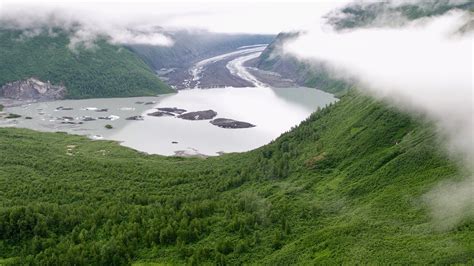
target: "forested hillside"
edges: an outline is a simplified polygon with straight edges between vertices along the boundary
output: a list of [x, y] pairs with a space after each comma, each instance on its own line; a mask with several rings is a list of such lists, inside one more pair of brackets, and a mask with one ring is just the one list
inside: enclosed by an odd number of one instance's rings
[[439, 182], [458, 179], [460, 171], [439, 147], [432, 126], [355, 92], [350, 92], [337, 103], [315, 113], [300, 125], [268, 145], [247, 153], [226, 155], [205, 159], [191, 159], [145, 155], [109, 141], [92, 141], [84, 137], [53, 133], [41, 133], [22, 129], [0, 128], [0, 258], [0, 264], [30, 263], [40, 265], [111, 265], [150, 262], [178, 264], [187, 263], [288, 265], [293, 264], [436, 264], [474, 263], [474, 221], [465, 219], [450, 231], [437, 231], [427, 205], [422, 196]]
[[50, 32], [46, 30], [37, 35], [29, 36], [21, 31], [9, 30], [0, 30], [0, 61], [3, 65], [0, 69], [0, 86], [13, 81], [36, 77], [44, 81], [50, 80], [54, 84], [64, 84], [67, 89], [67, 98], [118, 97], [153, 95], [170, 92], [171, 88], [158, 79], [153, 70], [133, 53], [123, 47], [112, 45], [104, 41], [97, 41], [94, 47], [87, 49], [79, 46], [74, 50], [68, 48], [69, 40], [69, 34], [63, 30], [56, 29]]

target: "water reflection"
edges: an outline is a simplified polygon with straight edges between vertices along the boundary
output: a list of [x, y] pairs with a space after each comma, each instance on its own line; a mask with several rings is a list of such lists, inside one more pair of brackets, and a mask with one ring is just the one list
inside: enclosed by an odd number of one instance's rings
[[[120, 141], [123, 145], [149, 153], [167, 155], [182, 154], [195, 154], [216, 155], [222, 152], [239, 152], [251, 150], [266, 144], [305, 119], [318, 107], [322, 107], [336, 100], [332, 95], [311, 88], [258, 88], [195, 89], [158, 97], [118, 98], [56, 101], [9, 108], [5, 111], [22, 115], [21, 118], [0, 121], [0, 126], [24, 127], [42, 131], [64, 131], [69, 133], [85, 135], [95, 139], [108, 139]], [[221, 128], [210, 124], [209, 120], [195, 121], [185, 120], [171, 116], [153, 117], [145, 114], [157, 111], [157, 107], [176, 107], [192, 111], [196, 111], [212, 109], [218, 113], [217, 118], [228, 118], [251, 123], [257, 127], [241, 129], [231, 129]], [[127, 120], [128, 117], [144, 115], [144, 121]], [[110, 125], [113, 129], [107, 129], [105, 125]], [[33, 119], [24, 119], [29, 116]]]
[[221, 152], [238, 152], [247, 151], [264, 145], [307, 118], [318, 106], [322, 107], [336, 99], [331, 95], [314, 89], [304, 88], [228, 88], [221, 89], [187, 90], [161, 100], [156, 107], [176, 107], [192, 111], [212, 109], [218, 113], [217, 117], [234, 119], [251, 123], [257, 127], [242, 129], [224, 129], [211, 125], [208, 120], [202, 121], [189, 121], [171, 117], [149, 117], [140, 123], [129, 124], [110, 138], [123, 141], [123, 145], [150, 153], [157, 153], [171, 156], [177, 152], [181, 153], [215, 155]]

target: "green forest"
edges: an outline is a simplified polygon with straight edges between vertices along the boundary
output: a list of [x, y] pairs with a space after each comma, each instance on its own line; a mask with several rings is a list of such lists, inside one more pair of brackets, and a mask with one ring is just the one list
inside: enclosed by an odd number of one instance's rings
[[170, 87], [157, 78], [153, 70], [136, 55], [124, 47], [112, 45], [103, 40], [96, 41], [93, 46], [89, 48], [79, 45], [73, 49], [69, 47], [70, 41], [70, 33], [59, 29], [45, 30], [31, 36], [22, 31], [1, 29], [0, 34], [0, 61], [3, 65], [0, 69], [0, 85], [10, 82], [35, 77], [45, 81], [49, 80], [56, 85], [64, 85], [67, 89], [67, 98], [84, 98], [150, 96], [162, 93], [168, 93], [173, 91]]
[[389, 106], [351, 90], [336, 103], [314, 113], [306, 120], [268, 145], [252, 151], [207, 158], [185, 158], [148, 155], [123, 147], [112, 141], [93, 141], [84, 137], [59, 133], [42, 133], [24, 129], [0, 128], [0, 265], [97, 265], [210, 264], [225, 265], [246, 264], [269, 265], [314, 264], [474, 264], [474, 221], [466, 219], [449, 230], [437, 230], [423, 196], [441, 181], [456, 180], [463, 176], [456, 163], [448, 158], [440, 147], [432, 124], [400, 112]]

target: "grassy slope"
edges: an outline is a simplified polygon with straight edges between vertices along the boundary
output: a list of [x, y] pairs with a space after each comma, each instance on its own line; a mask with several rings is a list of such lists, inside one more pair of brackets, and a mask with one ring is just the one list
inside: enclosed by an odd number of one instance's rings
[[[458, 169], [437, 147], [431, 127], [361, 95], [350, 93], [334, 105], [314, 114], [297, 128], [285, 134], [269, 145], [251, 152], [206, 159], [187, 159], [145, 155], [106, 141], [92, 141], [83, 137], [30, 131], [21, 129], [0, 129], [0, 257], [8, 258], [5, 262], [100, 264], [140, 262], [201, 263], [205, 262], [224, 263], [288, 264], [299, 263], [403, 263], [474, 263], [474, 221], [465, 221], [450, 231], [435, 231], [421, 196], [441, 180], [458, 179]], [[75, 145], [70, 156], [66, 155], [68, 145]]]
[[158, 79], [154, 73], [144, 62], [131, 52], [126, 49], [108, 44], [104, 41], [98, 42], [96, 49], [83, 49], [79, 48], [76, 54], [68, 48], [69, 39], [65, 33], [61, 31], [56, 32], [57, 36], [49, 35], [45, 33], [29, 38], [22, 36], [20, 31], [0, 30], [0, 61], [3, 65], [0, 69], [0, 85], [13, 81], [24, 79], [34, 76], [44, 80], [49, 80], [54, 84], [63, 83], [68, 89], [68, 98], [113, 97], [119, 97], [153, 95], [160, 93], [167, 93], [172, 91], [169, 87]]

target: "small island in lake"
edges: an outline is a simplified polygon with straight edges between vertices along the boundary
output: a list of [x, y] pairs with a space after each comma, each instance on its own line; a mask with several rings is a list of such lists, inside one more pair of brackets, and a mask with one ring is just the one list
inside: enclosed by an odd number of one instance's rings
[[179, 115], [178, 118], [181, 118], [187, 120], [206, 120], [213, 119], [217, 114], [218, 113], [213, 110], [206, 110], [202, 111], [190, 112]]
[[251, 123], [239, 121], [231, 119], [223, 118], [218, 118], [211, 121], [209, 122], [212, 124], [219, 127], [224, 128], [235, 128], [233, 129], [242, 128], [248, 128], [255, 127], [255, 125], [251, 124]]
[[174, 107], [162, 107], [158, 108], [155, 108], [160, 111], [172, 113], [181, 114], [185, 113], [187, 110]]

